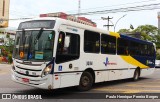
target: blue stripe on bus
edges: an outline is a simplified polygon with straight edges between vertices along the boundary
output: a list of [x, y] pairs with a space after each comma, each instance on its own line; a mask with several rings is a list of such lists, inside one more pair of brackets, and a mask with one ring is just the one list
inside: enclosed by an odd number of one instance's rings
[[126, 35], [120, 34], [120, 38], [122, 38], [126, 39], [130, 41], [134, 41], [140, 43], [153, 45], [153, 43], [151, 42], [146, 41], [136, 38], [131, 37]]
[[[132, 56], [132, 57], [141, 63], [145, 65], [151, 67], [149, 68], [155, 67], [155, 58], [154, 57], [142, 56]], [[154, 63], [149, 63], [152, 62]]]
[[[138, 61], [142, 63], [147, 66], [152, 67], [154, 67], [155, 66], [155, 59], [156, 55], [153, 56], [155, 57], [151, 57], [147, 56], [146, 57], [142, 56], [131, 56], [134, 58]], [[151, 42], [146, 41], [136, 38], [131, 37], [126, 35], [120, 34], [120, 38], [122, 38], [126, 39], [130, 41], [134, 41], [139, 43], [152, 45], [154, 44]], [[145, 63], [148, 61], [153, 61], [154, 63], [154, 64], [149, 64]]]

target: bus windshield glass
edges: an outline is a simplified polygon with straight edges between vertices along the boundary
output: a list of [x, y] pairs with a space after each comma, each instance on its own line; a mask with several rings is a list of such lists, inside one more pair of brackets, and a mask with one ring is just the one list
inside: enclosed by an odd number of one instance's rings
[[38, 30], [30, 30], [24, 31], [26, 30], [18, 31], [16, 34], [15, 44], [14, 48], [13, 57], [17, 59], [23, 60], [38, 61], [50, 61], [52, 59], [53, 55], [53, 48], [54, 42], [55, 32], [50, 30], [45, 30], [42, 29]]

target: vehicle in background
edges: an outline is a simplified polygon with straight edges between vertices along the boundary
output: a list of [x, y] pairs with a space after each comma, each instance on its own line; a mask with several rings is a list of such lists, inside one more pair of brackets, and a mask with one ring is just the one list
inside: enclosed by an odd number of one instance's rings
[[160, 68], [160, 60], [156, 60], [155, 62], [155, 66], [156, 68]]

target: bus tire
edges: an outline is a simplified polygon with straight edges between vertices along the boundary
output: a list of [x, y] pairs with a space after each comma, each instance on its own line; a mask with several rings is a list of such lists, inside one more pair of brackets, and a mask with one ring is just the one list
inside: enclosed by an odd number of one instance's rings
[[133, 80], [136, 81], [139, 79], [140, 73], [139, 69], [136, 69], [134, 73]]
[[81, 76], [78, 88], [78, 90], [83, 91], [85, 91], [90, 90], [93, 84], [93, 75], [92, 77], [91, 73], [87, 72], [83, 72], [83, 74]]

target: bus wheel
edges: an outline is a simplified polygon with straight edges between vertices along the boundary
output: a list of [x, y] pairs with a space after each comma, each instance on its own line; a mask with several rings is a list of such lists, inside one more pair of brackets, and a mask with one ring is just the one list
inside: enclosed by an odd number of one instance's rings
[[81, 76], [78, 88], [80, 91], [86, 91], [90, 89], [91, 89], [93, 82], [93, 78], [91, 74], [92, 73], [87, 72], [83, 72], [82, 76]]
[[140, 73], [139, 69], [136, 69], [134, 73], [133, 80], [136, 81], [139, 79]]

